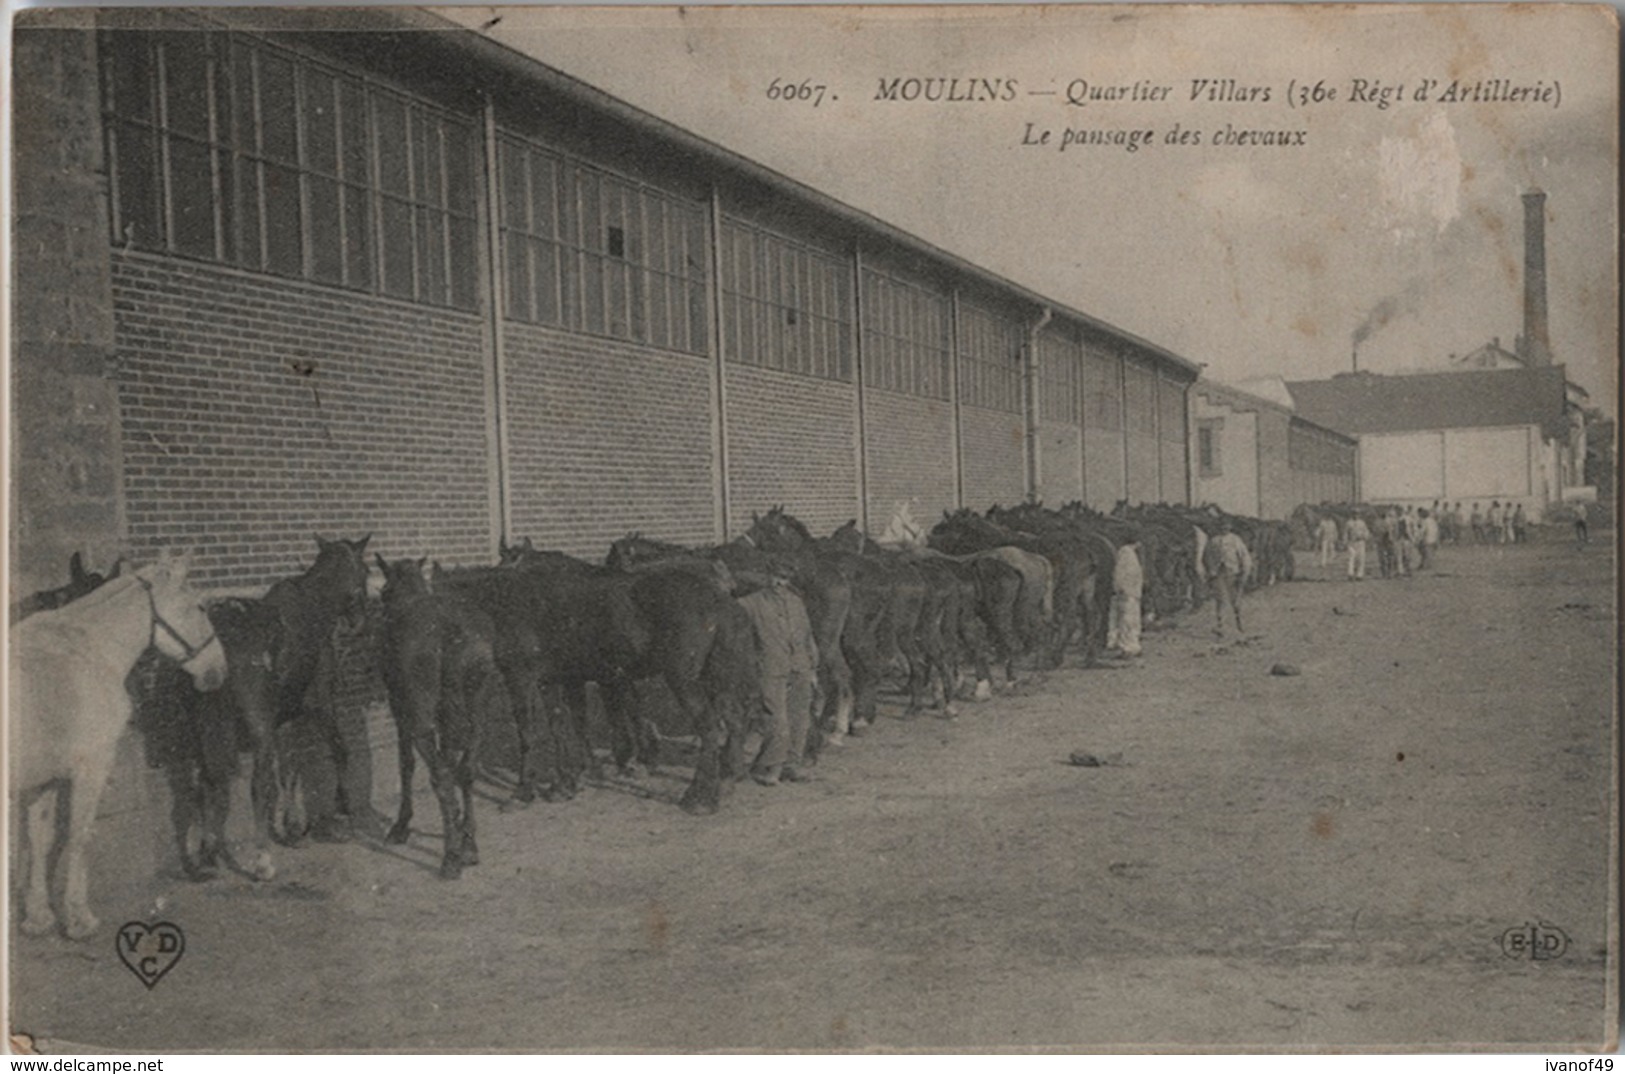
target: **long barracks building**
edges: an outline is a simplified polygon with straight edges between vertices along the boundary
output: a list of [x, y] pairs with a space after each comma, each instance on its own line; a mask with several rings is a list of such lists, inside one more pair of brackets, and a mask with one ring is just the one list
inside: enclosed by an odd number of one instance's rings
[[374, 536], [385, 556], [432, 554], [449, 563], [488, 562], [504, 536], [594, 557], [627, 531], [700, 544], [738, 533], [754, 512], [782, 502], [820, 532], [853, 517], [878, 529], [896, 502], [911, 497], [922, 522], [948, 508], [1018, 501], [1189, 501], [1191, 488], [1190, 389], [1197, 364], [1023, 287], [460, 27], [419, 12], [218, 10], [192, 16], [150, 11], [21, 12], [15, 40], [14, 584], [19, 592], [60, 583], [69, 553], [84, 549], [93, 565], [174, 545], [193, 548], [200, 582], [211, 589], [256, 588], [309, 560], [312, 532]]

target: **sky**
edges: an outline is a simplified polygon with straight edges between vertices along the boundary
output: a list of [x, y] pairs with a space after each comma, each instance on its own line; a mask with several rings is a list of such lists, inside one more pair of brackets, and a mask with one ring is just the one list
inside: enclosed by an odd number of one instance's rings
[[[1438, 366], [1497, 337], [1508, 350], [1523, 326], [1523, 191], [1544, 189], [1552, 354], [1611, 413], [1617, 377], [1617, 34], [1607, 8], [1453, 5], [1425, 12], [1414, 7], [1007, 7], [440, 8], [446, 17], [483, 30], [494, 39], [1033, 289], [1206, 365], [1208, 375], [1227, 382], [1272, 375], [1304, 380], [1350, 370], [1357, 336], [1359, 368], [1383, 372]], [[960, 79], [942, 92], [971, 100], [877, 99], [894, 79], [903, 98], [910, 79]], [[1521, 87], [1532, 100], [1440, 100], [1452, 82], [1496, 90]], [[1225, 131], [1285, 132], [1301, 146], [1212, 144]], [[827, 87], [820, 102], [772, 99], [774, 81]], [[1168, 144], [1175, 129], [1202, 135], [1200, 144]], [[1126, 149], [1132, 131], [1151, 131], [1150, 143]]]

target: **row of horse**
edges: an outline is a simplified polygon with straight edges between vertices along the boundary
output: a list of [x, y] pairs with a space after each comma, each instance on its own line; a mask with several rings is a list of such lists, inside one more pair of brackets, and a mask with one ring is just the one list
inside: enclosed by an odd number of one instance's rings
[[[1291, 549], [1284, 525], [1183, 507], [1145, 506], [1103, 514], [1074, 503], [1058, 510], [1031, 505], [946, 513], [921, 546], [882, 550], [851, 522], [821, 538], [781, 507], [754, 517], [749, 531], [724, 545], [696, 550], [632, 535], [614, 543], [602, 564], [521, 544], [502, 547], [498, 565], [444, 570], [423, 560], [366, 559], [369, 538], [318, 540], [311, 568], [277, 583], [261, 598], [212, 600], [197, 634], [222, 655], [219, 683], [202, 678], [195, 650], [165, 647], [158, 626], [149, 626], [155, 651], [125, 670], [150, 760], [168, 773], [175, 836], [185, 872], [200, 879], [223, 866], [263, 880], [274, 875], [271, 845], [296, 839], [278, 812], [289, 774], [278, 731], [304, 720], [325, 742], [341, 775], [351, 762], [337, 716], [335, 636], [375, 617], [378, 667], [396, 726], [402, 795], [389, 840], [403, 842], [412, 831], [412, 781], [421, 758], [441, 814], [444, 839], [440, 872], [450, 879], [478, 860], [473, 789], [482, 743], [504, 722], [516, 732], [519, 757], [513, 794], [519, 801], [567, 799], [602, 771], [587, 724], [586, 686], [596, 684], [602, 700], [611, 761], [625, 773], [659, 763], [659, 737], [641, 711], [637, 683], [662, 681], [698, 751], [681, 807], [696, 814], [717, 810], [726, 781], [743, 773], [743, 743], [761, 703], [758, 638], [735, 597], [756, 586], [781, 581], [804, 601], [819, 657], [809, 754], [874, 722], [884, 682], [899, 673], [909, 714], [930, 708], [949, 715], [962, 693], [983, 697], [1015, 681], [1019, 663], [1058, 667], [1070, 648], [1092, 663], [1103, 649], [1116, 549], [1130, 538], [1140, 541], [1148, 616], [1167, 619], [1205, 599], [1202, 550], [1208, 536], [1228, 524], [1253, 548], [1259, 584], [1291, 576]], [[85, 573], [76, 558], [70, 584], [13, 611], [14, 618], [76, 598], [17, 626], [70, 614], [112, 583]], [[252, 857], [239, 861], [226, 834], [231, 789], [244, 755], [251, 755]], [[384, 580], [378, 602], [367, 599], [372, 566]], [[339, 812], [369, 814], [368, 803], [339, 801]], [[84, 933], [85, 909], [69, 934]]]

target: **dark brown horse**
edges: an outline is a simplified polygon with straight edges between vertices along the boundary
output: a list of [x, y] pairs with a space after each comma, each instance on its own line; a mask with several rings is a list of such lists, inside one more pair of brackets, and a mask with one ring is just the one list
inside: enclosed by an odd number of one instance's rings
[[422, 571], [426, 560], [401, 560], [391, 564], [375, 556], [386, 581], [381, 596], [385, 616], [380, 668], [396, 725], [401, 794], [397, 818], [387, 837], [391, 843], [405, 843], [411, 831], [415, 753], [423, 758], [441, 812], [444, 846], [440, 875], [450, 880], [459, 877], [464, 866], [478, 863], [473, 786], [480, 742], [501, 708], [501, 685], [494, 653], [495, 624], [488, 615], [449, 595], [432, 593]]
[[[538, 553], [532, 558], [518, 556], [514, 566], [447, 572], [435, 581], [492, 617], [497, 628], [496, 658], [509, 688], [521, 737], [520, 799], [534, 798], [544, 771], [552, 778], [548, 797], [570, 797], [592, 758], [584, 727], [584, 685], [598, 683], [610, 725], [613, 759], [625, 771], [637, 760], [650, 765], [656, 758], [636, 716], [635, 682], [659, 676], [670, 689], [700, 747], [693, 780], [679, 805], [691, 813], [714, 813], [720, 802], [723, 745], [739, 748], [747, 719], [759, 701], [757, 659], [750, 619], [712, 581], [685, 571], [655, 571], [630, 575], [556, 554]], [[562, 687], [567, 699], [562, 712], [547, 712], [540, 703], [546, 687]]]
[[895, 621], [895, 640], [907, 664], [910, 701], [905, 714], [913, 715], [922, 709], [921, 694], [929, 693], [931, 706], [950, 716], [954, 714], [957, 644], [949, 644], [959, 627], [960, 591], [957, 579], [945, 565], [899, 551], [885, 550], [857, 529], [855, 520], [850, 520], [832, 533], [830, 540], [833, 546], [857, 553], [886, 571], [894, 592], [920, 593], [918, 613], [910, 620], [902, 617]]
[[93, 591], [113, 578], [118, 577], [123, 563], [117, 561], [108, 575], [84, 569], [81, 553], [76, 551], [71, 555], [69, 564], [70, 580], [64, 585], [53, 589], [36, 592], [13, 603], [9, 610], [9, 621], [14, 624], [39, 611], [55, 610]]
[[[217, 601], [208, 612], [225, 650], [228, 670], [224, 688], [208, 695], [157, 671], [139, 699], [137, 720], [148, 737], [148, 760], [166, 770], [172, 793], [172, 817], [185, 871], [194, 878], [206, 878], [209, 866], [220, 863], [265, 880], [275, 874], [269, 842], [295, 843], [305, 834], [280, 828], [276, 815], [283, 785], [278, 730], [300, 719], [310, 719], [330, 749], [337, 769], [341, 809], [349, 804], [351, 819], [370, 826], [370, 805], [344, 802], [348, 759], [336, 713], [324, 698], [332, 684], [317, 682], [324, 667], [330, 674], [333, 662], [328, 651], [340, 618], [364, 615], [368, 569], [362, 555], [370, 536], [354, 541], [317, 539], [318, 555], [314, 564], [300, 576], [276, 582], [262, 599]], [[224, 835], [231, 787], [243, 751], [254, 755], [250, 784], [256, 856], [246, 868], [234, 860]], [[195, 861], [187, 850], [193, 825], [201, 826], [200, 853]]]
[[816, 555], [764, 550], [750, 534], [709, 549], [691, 549], [632, 534], [613, 543], [605, 564], [621, 571], [645, 570], [655, 564], [674, 564], [703, 575], [711, 574], [735, 596], [764, 584], [770, 576], [787, 577], [805, 605], [819, 656], [817, 688], [821, 708], [808, 744], [809, 755], [815, 758], [831, 729], [844, 736], [850, 725], [854, 699], [851, 670], [841, 644], [852, 613], [852, 575], [840, 562]]
[[849, 729], [855, 733], [875, 722], [878, 688], [890, 664], [905, 656], [905, 646], [914, 653], [909, 669], [924, 663], [913, 640], [924, 598], [924, 579], [895, 575], [878, 562], [827, 539], [815, 539], [801, 521], [777, 506], [765, 514], [755, 517], [745, 539], [768, 552], [786, 555], [820, 569], [836, 570], [850, 579], [851, 604], [846, 627], [841, 634], [841, 650], [850, 669], [854, 702], [849, 726], [840, 723], [838, 715], [831, 734], [832, 741], [839, 741]]

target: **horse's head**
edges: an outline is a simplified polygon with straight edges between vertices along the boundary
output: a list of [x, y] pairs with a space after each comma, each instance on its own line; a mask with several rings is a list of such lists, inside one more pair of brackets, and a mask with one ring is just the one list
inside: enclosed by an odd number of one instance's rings
[[429, 584], [424, 572], [427, 562], [427, 557], [416, 559], [401, 559], [391, 563], [384, 560], [381, 555], [375, 554], [375, 561], [383, 575], [384, 583], [380, 596], [386, 606], [408, 597], [426, 594], [429, 590]]
[[307, 576], [314, 581], [317, 591], [330, 597], [338, 607], [339, 613], [352, 622], [356, 622], [365, 614], [369, 571], [364, 555], [371, 534], [357, 540], [337, 539], [329, 542], [318, 535], [316, 539], [319, 550], [317, 558]]
[[499, 566], [510, 567], [521, 566], [535, 551], [531, 538], [527, 536], [517, 543], [510, 545], [504, 540], [499, 545]]
[[215, 690], [224, 683], [227, 667], [225, 653], [198, 594], [187, 581], [187, 565], [184, 560], [164, 556], [158, 562], [133, 573], [134, 584], [144, 589], [150, 605], [152, 644], [162, 654], [176, 661], [192, 678], [197, 688], [205, 692]]
[[796, 552], [813, 542], [811, 533], [800, 520], [791, 515], [780, 505], [776, 505], [764, 515], [753, 515], [753, 523], [747, 534], [760, 547], [767, 550]]

